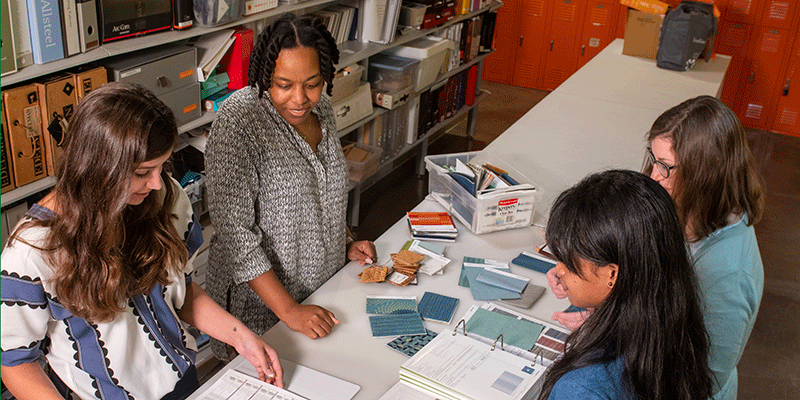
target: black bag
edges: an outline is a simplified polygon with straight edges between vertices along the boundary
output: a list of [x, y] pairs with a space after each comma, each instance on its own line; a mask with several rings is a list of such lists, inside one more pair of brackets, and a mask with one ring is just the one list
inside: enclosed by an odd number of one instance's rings
[[696, 61], [701, 55], [704, 49], [708, 46], [705, 56], [707, 62], [713, 52], [714, 38], [717, 33], [717, 19], [714, 15], [712, 4], [695, 1], [682, 1], [676, 8], [668, 13], [664, 20], [661, 30], [657, 55], [657, 66], [668, 70], [685, 71], [691, 69]]

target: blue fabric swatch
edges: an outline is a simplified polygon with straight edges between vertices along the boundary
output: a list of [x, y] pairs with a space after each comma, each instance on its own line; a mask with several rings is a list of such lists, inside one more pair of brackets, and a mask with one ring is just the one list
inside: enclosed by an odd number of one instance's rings
[[418, 306], [419, 312], [424, 319], [432, 320], [446, 323], [450, 322], [457, 306], [459, 301], [459, 299], [430, 292], [425, 292]]
[[464, 271], [469, 282], [469, 287], [475, 300], [482, 301], [486, 301], [502, 299], [517, 299], [521, 297], [520, 293], [500, 288], [483, 283], [477, 280], [477, 276], [485, 269], [481, 267], [474, 267], [464, 266]]

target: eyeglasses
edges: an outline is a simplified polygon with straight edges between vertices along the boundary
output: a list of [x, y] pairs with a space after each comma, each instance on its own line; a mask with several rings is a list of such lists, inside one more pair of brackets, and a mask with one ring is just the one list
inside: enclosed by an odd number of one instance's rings
[[677, 165], [673, 165], [671, 166], [661, 161], [657, 160], [653, 152], [651, 147], [647, 147], [649, 162], [654, 166], [665, 179], [669, 178], [671, 170], [677, 167]]

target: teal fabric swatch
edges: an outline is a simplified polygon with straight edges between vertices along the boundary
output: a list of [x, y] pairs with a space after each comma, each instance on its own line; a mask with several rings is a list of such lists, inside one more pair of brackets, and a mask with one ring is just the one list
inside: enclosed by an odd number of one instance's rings
[[487, 338], [494, 340], [502, 333], [504, 344], [508, 345], [512, 345], [522, 349], [528, 350], [532, 348], [546, 326], [529, 321], [518, 319], [514, 317], [480, 308], [479, 308], [466, 324], [466, 331]]

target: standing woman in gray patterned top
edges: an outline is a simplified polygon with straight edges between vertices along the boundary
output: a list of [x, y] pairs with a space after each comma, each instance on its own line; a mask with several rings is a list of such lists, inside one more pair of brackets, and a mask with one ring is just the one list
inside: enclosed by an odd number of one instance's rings
[[[345, 222], [347, 198], [348, 173], [338, 136], [330, 100], [334, 67], [339, 55], [334, 39], [318, 19], [287, 14], [274, 22], [260, 34], [250, 59], [248, 86], [230, 95], [213, 124], [206, 152], [206, 167], [211, 219], [215, 230], [211, 243], [209, 262], [209, 294], [259, 335], [281, 320], [290, 328], [314, 339], [326, 336], [338, 322], [333, 313], [319, 306], [298, 304], [342, 268], [347, 259], [367, 263], [376, 258], [374, 245], [368, 241], [353, 241]], [[212, 345], [218, 358], [227, 359], [227, 352], [219, 341]]]

